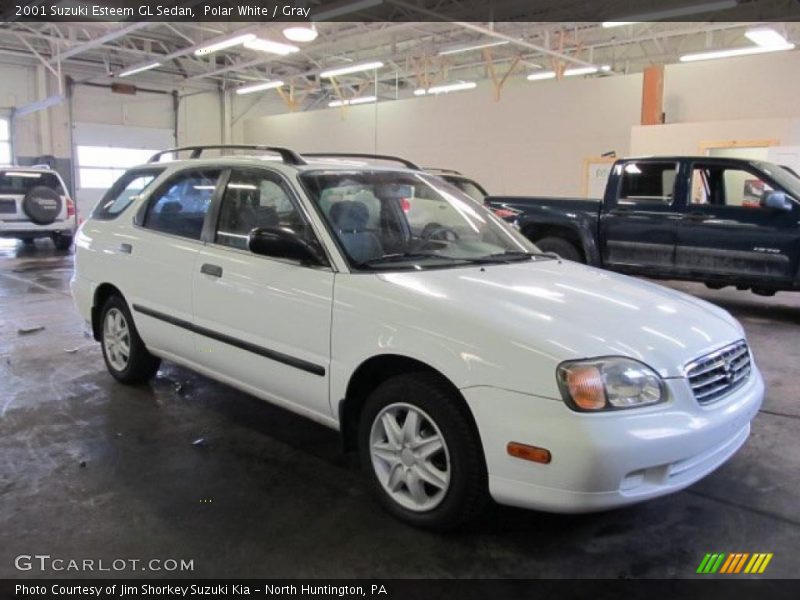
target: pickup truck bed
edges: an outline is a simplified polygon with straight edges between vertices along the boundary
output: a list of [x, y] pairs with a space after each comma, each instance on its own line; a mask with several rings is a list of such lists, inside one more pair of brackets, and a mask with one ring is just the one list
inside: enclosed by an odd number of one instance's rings
[[769, 163], [739, 159], [699, 157], [662, 157], [618, 160], [612, 169], [603, 199], [489, 196], [485, 202], [495, 210], [502, 209], [523, 233], [544, 251], [553, 251], [565, 258], [616, 271], [650, 277], [701, 281], [714, 288], [731, 285], [769, 296], [779, 290], [800, 290], [800, 178], [783, 168]]

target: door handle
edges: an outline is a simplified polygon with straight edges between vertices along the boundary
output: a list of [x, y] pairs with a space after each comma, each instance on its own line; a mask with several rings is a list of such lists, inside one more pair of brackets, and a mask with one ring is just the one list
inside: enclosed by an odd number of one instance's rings
[[132, 252], [132, 245], [128, 243], [121, 243], [118, 247], [118, 252], [127, 254], [131, 254]]
[[688, 214], [683, 218], [686, 220], [700, 222], [713, 218], [711, 216], [705, 213], [699, 212], [693, 212]]
[[206, 263], [202, 265], [200, 271], [204, 274], [215, 277], [222, 277], [223, 271], [222, 267], [215, 265]]

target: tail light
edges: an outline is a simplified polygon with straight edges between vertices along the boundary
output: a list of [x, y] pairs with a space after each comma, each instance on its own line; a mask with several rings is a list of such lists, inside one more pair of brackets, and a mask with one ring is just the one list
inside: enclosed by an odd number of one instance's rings
[[410, 211], [411, 205], [410, 201], [406, 198], [401, 198], [400, 203], [401, 203], [401, 207], [404, 213], [408, 213]]
[[72, 199], [68, 198], [66, 198], [67, 217], [74, 217], [76, 214], [76, 209], [75, 204]]

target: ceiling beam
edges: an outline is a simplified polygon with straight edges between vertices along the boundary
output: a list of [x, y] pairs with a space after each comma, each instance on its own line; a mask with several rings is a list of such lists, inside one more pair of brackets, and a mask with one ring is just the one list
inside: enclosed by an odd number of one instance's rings
[[142, 29], [151, 25], [149, 22], [137, 22], [121, 27], [116, 28], [101, 36], [74, 46], [63, 52], [58, 53], [49, 61], [52, 63], [70, 58], [88, 50], [102, 46], [108, 42], [125, 36], [135, 31]]

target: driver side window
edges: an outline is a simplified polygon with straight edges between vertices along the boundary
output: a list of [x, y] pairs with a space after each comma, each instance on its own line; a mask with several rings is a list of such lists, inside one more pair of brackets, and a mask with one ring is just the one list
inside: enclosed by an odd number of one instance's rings
[[761, 209], [763, 200], [767, 193], [773, 191], [772, 187], [756, 175], [747, 170], [713, 165], [696, 165], [693, 169], [690, 203], [694, 205], [705, 205], [735, 207], [750, 209]]

